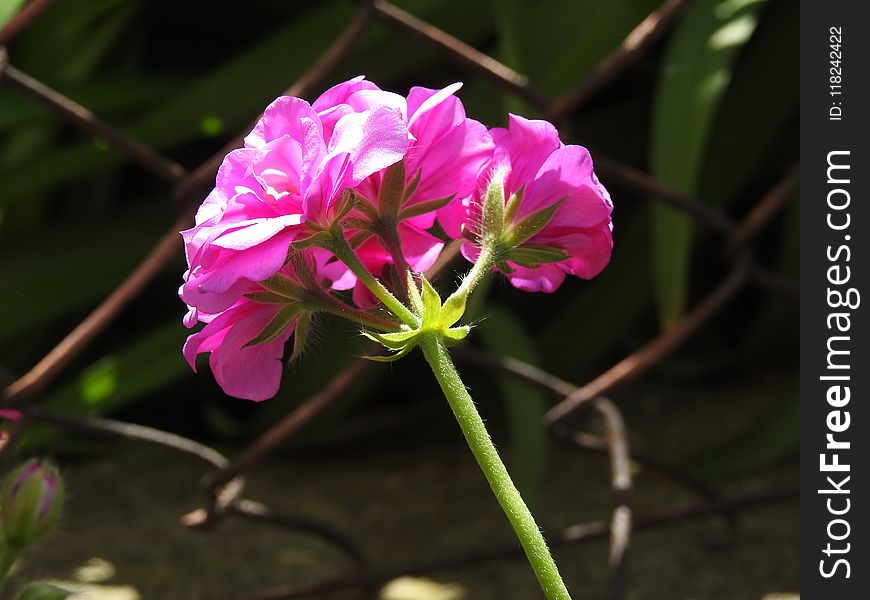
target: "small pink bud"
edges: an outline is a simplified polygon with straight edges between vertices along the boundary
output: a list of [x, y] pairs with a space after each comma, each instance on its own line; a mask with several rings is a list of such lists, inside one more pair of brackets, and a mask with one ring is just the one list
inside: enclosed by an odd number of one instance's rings
[[32, 459], [11, 472], [4, 481], [2, 496], [2, 525], [7, 545], [21, 549], [35, 542], [54, 526], [58, 518], [63, 500], [63, 485], [57, 469], [50, 463], [37, 459]]

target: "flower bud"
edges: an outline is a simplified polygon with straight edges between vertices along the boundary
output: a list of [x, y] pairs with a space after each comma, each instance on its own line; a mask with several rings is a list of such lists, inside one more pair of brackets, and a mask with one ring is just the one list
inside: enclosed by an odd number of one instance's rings
[[8, 474], [3, 484], [2, 499], [2, 524], [6, 542], [10, 547], [21, 549], [35, 542], [54, 526], [58, 518], [63, 500], [63, 485], [57, 469], [49, 463], [34, 458]]
[[482, 243], [491, 243], [502, 238], [505, 230], [505, 199], [504, 182], [506, 175], [503, 171], [495, 171], [486, 191], [482, 208], [481, 223]]

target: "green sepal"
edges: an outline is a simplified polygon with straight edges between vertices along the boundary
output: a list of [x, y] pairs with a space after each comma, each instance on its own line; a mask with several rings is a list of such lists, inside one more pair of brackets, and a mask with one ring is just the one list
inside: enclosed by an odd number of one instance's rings
[[555, 213], [564, 201], [564, 198], [552, 205], [528, 215], [518, 223], [510, 227], [506, 236], [506, 242], [508, 246], [513, 247], [518, 246], [533, 236], [544, 228], [550, 221]]
[[362, 331], [362, 335], [373, 341], [377, 342], [386, 347], [392, 350], [401, 350], [408, 346], [420, 333], [417, 329], [412, 331], [403, 331], [391, 333], [381, 333]]
[[438, 323], [442, 304], [441, 299], [438, 293], [428, 281], [424, 275], [421, 275], [422, 292], [421, 296], [422, 302], [422, 326], [433, 325]]
[[398, 222], [424, 214], [438, 210], [451, 202], [455, 198], [455, 194], [443, 198], [424, 202], [416, 203], [408, 207], [401, 210], [398, 215]]
[[327, 247], [331, 236], [328, 231], [316, 231], [306, 238], [292, 242], [291, 247], [298, 249], [303, 249], [313, 247]]
[[294, 332], [293, 350], [287, 363], [295, 362], [302, 354], [307, 346], [313, 313], [310, 311], [304, 311], [299, 315]]
[[544, 263], [550, 263], [559, 262], [569, 258], [569, 255], [562, 250], [554, 247], [542, 245], [525, 245], [518, 248], [514, 248], [507, 252], [505, 259], [510, 261], [523, 267], [532, 268]]
[[266, 291], [261, 291], [259, 292], [254, 292], [245, 294], [245, 297], [255, 302], [265, 304], [285, 304], [292, 299], [285, 296], [272, 292]]
[[333, 208], [333, 220], [338, 221], [345, 217], [354, 208], [357, 203], [357, 198], [355, 193], [349, 189], [345, 189], [340, 195]]
[[352, 248], [357, 248], [369, 238], [374, 234], [370, 231], [366, 230], [362, 230], [357, 232], [348, 240], [349, 244]]
[[365, 218], [353, 216], [344, 219], [343, 224], [348, 230], [360, 230], [372, 233], [374, 232], [374, 227], [371, 221]]
[[303, 309], [302, 305], [298, 303], [294, 303], [283, 308], [277, 313], [257, 336], [245, 344], [243, 348], [261, 344], [274, 340], [286, 330]]
[[417, 344], [411, 344], [393, 354], [384, 356], [374, 355], [364, 355], [360, 358], [376, 362], [393, 362], [407, 355]]
[[471, 326], [466, 325], [464, 326], [448, 328], [443, 333], [443, 334], [446, 345], [455, 345], [467, 337], [471, 330]]
[[417, 171], [412, 180], [405, 188], [403, 202], [407, 201], [416, 190], [421, 180], [422, 171], [421, 169]]
[[506, 204], [505, 211], [505, 219], [506, 223], [511, 223], [515, 220], [525, 193], [525, 183], [511, 196]]
[[414, 278], [411, 272], [409, 271], [406, 273], [408, 294], [411, 307], [418, 316], [422, 314], [424, 309], [423, 302], [420, 291]]
[[385, 217], [389, 220], [394, 220], [398, 215], [404, 200], [406, 174], [404, 160], [401, 160], [387, 168], [383, 175], [378, 197], [378, 209], [381, 216]]
[[376, 207], [364, 197], [358, 196], [356, 200], [355, 208], [367, 217], [371, 221], [378, 219], [378, 211]]
[[[260, 282], [260, 285], [268, 291], [272, 293], [290, 300], [301, 300], [305, 295], [305, 290], [294, 280], [282, 274], [278, 274]], [[257, 291], [252, 294], [257, 294]]]
[[467, 301], [467, 292], [463, 293], [454, 293], [445, 301], [441, 310], [439, 318], [439, 324], [444, 328], [449, 328], [462, 318], [465, 312]]

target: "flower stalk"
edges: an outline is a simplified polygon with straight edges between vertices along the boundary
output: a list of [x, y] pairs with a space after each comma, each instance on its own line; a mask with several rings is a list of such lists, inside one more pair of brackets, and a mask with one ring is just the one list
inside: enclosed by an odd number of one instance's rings
[[329, 250], [350, 269], [365, 286], [392, 312], [404, 323], [415, 329], [419, 324], [419, 319], [399, 300], [369, 271], [356, 254], [341, 230], [337, 228], [324, 243], [324, 247]]
[[460, 426], [470, 448], [521, 543], [547, 600], [570, 600], [570, 595], [561, 577], [543, 536], [531, 513], [513, 482], [492, 441], [471, 397], [461, 379], [441, 337], [434, 333], [421, 337], [420, 346]]

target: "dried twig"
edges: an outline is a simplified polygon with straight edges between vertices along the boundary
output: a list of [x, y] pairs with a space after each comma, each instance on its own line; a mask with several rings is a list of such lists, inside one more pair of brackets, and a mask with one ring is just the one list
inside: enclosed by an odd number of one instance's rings
[[531, 86], [527, 78], [496, 60], [443, 31], [425, 22], [384, 0], [374, 0], [372, 4], [377, 17], [389, 26], [404, 34], [423, 41], [435, 48], [451, 59], [480, 73], [533, 104], [539, 107], [545, 107], [549, 100]]
[[549, 410], [545, 417], [546, 422], [551, 425], [574, 411], [583, 404], [607, 392], [619, 384], [636, 377], [668, 355], [699, 330], [729, 302], [745, 284], [750, 270], [750, 258], [746, 256], [736, 262], [731, 272], [711, 293], [686, 314], [673, 326], [647, 344], [568, 396], [561, 402]]
[[619, 47], [597, 64], [591, 76], [582, 82], [578, 87], [558, 98], [552, 103], [547, 111], [548, 118], [557, 119], [577, 110], [614, 80], [628, 68], [634, 64], [658, 41], [688, 4], [688, 0], [666, 0], [660, 8], [651, 13], [633, 30], [628, 34]]
[[150, 148], [101, 120], [89, 110], [24, 73], [5, 62], [2, 55], [6, 51], [0, 48], [0, 83], [4, 83], [10, 87], [35, 100], [78, 128], [103, 140], [158, 177], [170, 183], [176, 183], [186, 176], [186, 170], [179, 164], [158, 154]]
[[32, 0], [18, 11], [0, 30], [0, 49], [8, 44], [14, 38], [32, 24], [43, 12], [46, 9], [53, 4], [54, 0]]

